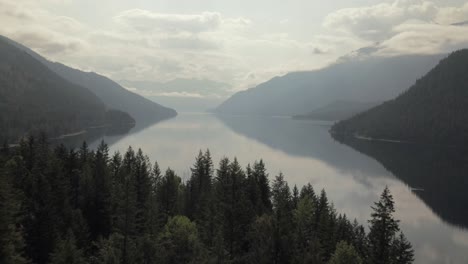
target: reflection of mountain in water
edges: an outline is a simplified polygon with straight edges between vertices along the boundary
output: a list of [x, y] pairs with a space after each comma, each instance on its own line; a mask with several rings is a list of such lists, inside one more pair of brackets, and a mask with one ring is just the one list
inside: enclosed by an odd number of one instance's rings
[[[468, 188], [468, 152], [463, 152], [459, 150], [400, 144], [354, 140], [346, 143], [350, 148], [333, 140], [328, 133], [328, 127], [322, 127], [316, 123], [299, 121], [283, 118], [248, 117], [236, 116], [217, 116], [221, 121], [233, 131], [291, 155], [314, 158], [322, 161], [345, 172], [350, 172], [354, 175], [358, 172], [367, 177], [385, 176], [389, 175], [385, 168], [398, 178], [413, 188], [421, 188], [425, 191], [415, 191], [416, 195], [422, 199], [428, 206], [446, 222], [463, 227], [468, 227], [468, 196], [464, 194]], [[356, 150], [366, 155], [358, 155], [355, 150]]]
[[377, 160], [397, 177], [413, 188], [423, 189], [423, 191], [414, 191], [430, 208], [444, 220], [452, 224], [464, 227], [468, 227], [468, 197], [466, 194], [468, 187], [468, 151], [459, 149], [434, 147], [410, 144], [400, 144], [380, 142], [375, 142], [352, 139], [347, 139], [342, 142], [355, 149]]
[[110, 146], [116, 143], [125, 137], [139, 132], [147, 128], [160, 122], [163, 122], [167, 119], [164, 119], [157, 122], [140, 122], [135, 125], [124, 126], [114, 127], [94, 128], [88, 129], [85, 133], [74, 136], [63, 138], [57, 141], [69, 147], [75, 148], [81, 146], [85, 140], [91, 149], [95, 149], [99, 144], [103, 140]]
[[359, 155], [353, 150], [340, 144], [332, 139], [328, 133], [329, 123], [323, 122], [300, 121], [289, 118], [277, 118], [237, 116], [217, 115], [218, 118], [228, 127], [235, 132], [253, 139], [274, 149], [280, 150], [292, 156], [308, 157], [320, 160], [344, 172], [353, 172], [353, 174], [362, 174], [368, 177], [374, 177], [388, 174], [381, 165], [374, 161], [363, 155]]

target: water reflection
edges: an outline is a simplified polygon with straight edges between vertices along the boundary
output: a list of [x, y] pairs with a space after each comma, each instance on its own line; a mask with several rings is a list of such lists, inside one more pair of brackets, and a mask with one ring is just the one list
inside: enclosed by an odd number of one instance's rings
[[468, 151], [454, 148], [435, 147], [411, 144], [398, 144], [382, 142], [374, 142], [352, 139], [336, 139], [367, 155], [377, 160], [387, 169], [400, 179], [413, 188], [415, 194], [423, 200], [437, 214], [444, 220], [455, 225], [468, 228], [468, 196], [466, 193], [468, 186]]
[[[396, 217], [402, 221], [401, 227], [411, 240], [416, 251], [416, 263], [465, 263], [468, 259], [468, 231], [462, 227], [468, 226], [467, 212], [468, 204], [465, 190], [468, 186], [466, 175], [468, 171], [467, 155], [455, 150], [427, 148], [420, 146], [405, 146], [390, 144], [372, 144], [368, 142], [353, 142], [346, 145], [333, 140], [328, 133], [328, 126], [318, 123], [277, 118], [248, 118], [232, 116], [218, 116], [218, 119], [235, 132], [275, 149], [281, 150], [291, 156], [312, 158], [303, 162], [310, 163], [320, 161], [336, 169], [336, 175], [321, 175], [316, 164], [310, 166], [315, 174], [313, 181], [316, 186], [325, 186], [339, 210], [365, 223], [369, 216], [369, 207], [376, 199], [385, 185], [389, 186], [395, 198], [397, 211]], [[425, 188], [425, 192], [411, 191], [411, 187]], [[300, 167], [305, 174], [309, 166]]]
[[148, 128], [149, 127], [165, 120], [161, 120], [156, 122], [140, 122], [136, 124], [122, 125], [123, 126], [102, 127], [90, 128], [86, 130], [86, 132], [74, 136], [64, 137], [57, 139], [55, 143], [60, 143], [72, 148], [79, 148], [85, 141], [91, 149], [96, 149], [99, 144], [103, 141], [109, 145], [114, 145], [120, 140], [131, 135], [139, 132]]
[[327, 122], [294, 120], [290, 118], [272, 117], [252, 117], [221, 115], [215, 116], [232, 130], [273, 148], [285, 152], [289, 155], [314, 158], [324, 162], [333, 167], [342, 170], [343, 173], [349, 173], [355, 175], [358, 171], [360, 175], [365, 174], [369, 177], [376, 177], [381, 176], [382, 169], [376, 163], [361, 155], [356, 155], [356, 152], [337, 143], [329, 136], [328, 129], [331, 124]]
[[[116, 151], [124, 152], [130, 145], [136, 149], [142, 148], [152, 161], [157, 160], [162, 168], [172, 167], [182, 178], [190, 177], [190, 168], [199, 149], [209, 148], [216, 164], [224, 155], [230, 158], [237, 157], [240, 163], [245, 165], [263, 157], [271, 177], [282, 171], [290, 184], [299, 186], [311, 182], [317, 190], [325, 188], [338, 211], [346, 213], [350, 218], [356, 218], [363, 224], [369, 217], [371, 204], [377, 200], [384, 187], [389, 186], [395, 198], [397, 212], [396, 217], [402, 221], [401, 226], [416, 249], [417, 264], [428, 263], [465, 263], [468, 258], [468, 232], [445, 222], [466, 226], [466, 215], [462, 208], [467, 208], [463, 195], [466, 184], [461, 177], [454, 179], [445, 179], [459, 171], [461, 175], [467, 168], [460, 165], [462, 157], [454, 155], [443, 158], [434, 153], [414, 159], [412, 156], [424, 155], [424, 151], [405, 152], [406, 150], [392, 152], [383, 148], [377, 148], [360, 152], [331, 138], [328, 132], [329, 124], [278, 118], [222, 116], [217, 117], [207, 114], [181, 114], [175, 118], [145, 127], [133, 128], [125, 135], [105, 135], [92, 139], [90, 146], [95, 148], [103, 138], [110, 146], [111, 152]], [[427, 188], [424, 193], [413, 193], [407, 186]], [[435, 192], [429, 185], [434, 186], [440, 185], [440, 193]], [[428, 176], [428, 183], [421, 182]], [[388, 155], [376, 154], [384, 151]], [[431, 164], [424, 167], [425, 163]]]

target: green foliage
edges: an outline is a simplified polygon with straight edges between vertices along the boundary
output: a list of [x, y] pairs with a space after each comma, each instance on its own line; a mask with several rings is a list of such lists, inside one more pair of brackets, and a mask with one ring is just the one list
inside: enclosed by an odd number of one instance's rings
[[414, 251], [410, 243], [406, 238], [402, 231], [400, 234], [394, 239], [392, 247], [392, 252], [393, 262], [391, 263], [406, 264], [413, 263], [414, 259]]
[[343, 241], [342, 241], [337, 244], [337, 246], [335, 252], [328, 263], [331, 264], [361, 264], [363, 263], [360, 256], [358, 254], [352, 245], [350, 245]]
[[131, 147], [123, 154], [109, 155], [107, 145], [103, 143], [95, 150], [90, 150], [85, 143], [79, 150], [69, 150], [63, 146], [50, 147], [45, 138], [30, 138], [22, 141], [19, 147], [0, 153], [0, 263], [90, 263], [95, 264], [206, 263], [339, 263], [361, 259], [367, 263], [412, 263], [414, 255], [411, 245], [402, 234], [397, 237], [398, 221], [393, 219], [394, 205], [389, 190], [385, 189], [380, 201], [375, 204], [370, 225], [370, 233], [366, 234], [364, 227], [355, 221], [351, 223], [345, 215], [337, 214], [325, 191], [317, 195], [310, 184], [291, 190], [283, 175], [276, 176], [271, 188], [263, 160], [244, 170], [237, 160], [222, 159], [215, 173], [209, 151], [201, 152], [195, 160], [190, 178], [185, 182], [169, 168], [162, 176], [158, 163], [153, 165], [140, 149], [136, 153]]
[[50, 264], [86, 264], [84, 256], [83, 251], [77, 248], [75, 239], [74, 234], [70, 232], [64, 240], [59, 240], [55, 249], [51, 255], [51, 259]]
[[200, 263], [200, 259], [203, 255], [203, 248], [198, 236], [197, 226], [185, 216], [175, 216], [168, 221], [158, 239], [158, 256], [160, 256], [160, 263]]
[[[21, 208], [21, 201], [17, 192], [13, 187], [10, 181], [10, 178], [8, 174], [1, 170], [0, 171], [0, 263], [11, 264], [15, 264], [28, 263], [28, 262], [24, 255], [25, 245], [23, 235], [23, 230], [17, 225], [21, 220], [20, 216]], [[15, 161], [11, 160], [5, 167], [16, 167]]]
[[376, 202], [374, 207], [372, 207], [373, 211], [371, 215], [371, 219], [369, 220], [370, 230], [368, 238], [369, 240], [369, 258], [371, 263], [380, 264], [384, 264], [391, 263], [393, 258], [391, 250], [393, 241], [395, 238], [396, 232], [399, 231], [398, 220], [393, 219], [393, 214], [395, 211], [393, 198], [387, 186], [381, 195], [380, 200]]

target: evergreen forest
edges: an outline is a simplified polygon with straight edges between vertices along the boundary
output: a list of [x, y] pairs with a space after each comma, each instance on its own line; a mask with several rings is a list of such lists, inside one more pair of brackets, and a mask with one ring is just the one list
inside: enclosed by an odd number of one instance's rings
[[157, 162], [152, 163], [142, 151], [128, 148], [127, 152], [110, 154], [108, 147], [103, 141], [96, 150], [90, 150], [85, 142], [79, 149], [70, 149], [62, 145], [52, 146], [44, 135], [21, 140], [19, 147], [9, 148], [6, 144], [0, 151], [0, 264], [46, 263], [57, 264], [206, 263], [345, 263], [350, 264], [365, 263], [386, 264], [414, 262], [414, 253], [411, 244], [399, 228], [399, 221], [394, 218], [395, 206], [389, 189], [385, 188], [380, 197], [372, 206], [372, 212], [367, 223], [359, 223], [336, 211], [324, 190], [315, 190], [311, 184], [291, 188], [281, 173], [270, 179], [264, 162], [260, 160], [243, 168], [236, 159], [222, 158], [216, 167], [208, 150], [199, 152], [191, 166], [191, 176], [182, 180], [170, 167], [163, 172]]

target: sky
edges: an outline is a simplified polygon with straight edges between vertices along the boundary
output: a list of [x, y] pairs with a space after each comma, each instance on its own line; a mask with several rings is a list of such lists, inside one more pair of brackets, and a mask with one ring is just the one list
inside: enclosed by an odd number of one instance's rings
[[340, 57], [363, 47], [376, 47], [373, 56], [392, 56], [406, 54], [431, 54], [451, 51], [468, 46], [468, 25], [462, 23], [468, 20], [468, 1], [452, 0], [392, 0], [388, 1], [366, 0], [329, 0], [325, 1], [309, 0], [163, 0], [0, 0], [0, 33], [29, 47], [51, 60], [60, 62], [79, 69], [96, 72], [117, 80], [166, 82], [177, 78], [192, 79], [204, 79], [229, 84], [229, 92], [244, 90], [278, 75], [293, 71], [318, 69], [336, 61]]

